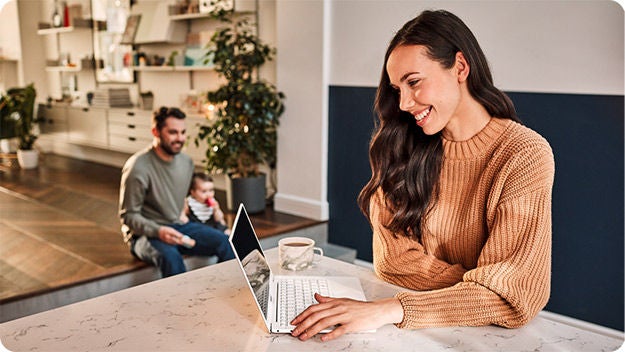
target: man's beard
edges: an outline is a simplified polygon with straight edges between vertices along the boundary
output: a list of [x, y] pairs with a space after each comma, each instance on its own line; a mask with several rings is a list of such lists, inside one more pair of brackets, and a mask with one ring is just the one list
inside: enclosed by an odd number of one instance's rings
[[182, 149], [182, 145], [177, 151], [172, 148], [172, 145], [177, 144], [182, 144], [177, 142], [171, 145], [164, 143], [161, 140], [160, 146], [163, 151], [167, 154], [171, 156], [174, 156], [180, 153]]

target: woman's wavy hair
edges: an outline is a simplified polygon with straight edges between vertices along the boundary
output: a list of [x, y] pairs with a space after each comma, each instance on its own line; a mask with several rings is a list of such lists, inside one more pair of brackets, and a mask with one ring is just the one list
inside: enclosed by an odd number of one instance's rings
[[372, 198], [380, 187], [385, 197], [385, 205], [393, 214], [392, 219], [383, 225], [392, 232], [421, 240], [421, 228], [423, 219], [438, 198], [438, 187], [443, 157], [443, 148], [440, 132], [434, 135], [427, 135], [415, 123], [412, 115], [399, 109], [399, 94], [391, 87], [386, 65], [391, 53], [396, 47], [406, 45], [421, 45], [425, 47], [430, 58], [438, 62], [446, 69], [451, 69], [455, 62], [457, 53], [462, 52], [471, 70], [467, 79], [468, 90], [472, 97], [482, 104], [491, 116], [519, 121], [512, 101], [502, 92], [494, 86], [491, 73], [485, 56], [472, 32], [458, 17], [448, 11], [438, 10], [423, 12], [417, 17], [406, 23], [397, 33], [391, 41], [386, 52], [379, 86], [376, 95], [374, 108], [377, 115], [376, 125], [370, 144], [369, 154], [372, 177], [359, 194], [358, 205], [371, 224], [369, 206]]

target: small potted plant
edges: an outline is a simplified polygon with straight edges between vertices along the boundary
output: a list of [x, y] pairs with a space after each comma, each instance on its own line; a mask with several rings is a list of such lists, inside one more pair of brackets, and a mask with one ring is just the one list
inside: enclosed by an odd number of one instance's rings
[[195, 140], [197, 147], [201, 143], [206, 143], [206, 171], [213, 173], [224, 173], [228, 175], [231, 187], [228, 191], [229, 208], [233, 209], [240, 203], [244, 203], [249, 213], [259, 212], [265, 210], [266, 198], [265, 175], [259, 169], [259, 165], [267, 165], [271, 171], [276, 165], [277, 128], [279, 124], [279, 118], [284, 110], [283, 100], [285, 96], [275, 86], [259, 77], [258, 68], [274, 57], [276, 49], [264, 44], [256, 34], [252, 25], [245, 19], [230, 23], [229, 12], [221, 12], [217, 16], [230, 25], [216, 31], [209, 44], [207, 56], [213, 63], [218, 74], [225, 79], [225, 83], [215, 90], [207, 92], [207, 100], [215, 106], [214, 119], [204, 126], [200, 126], [200, 131]]
[[32, 83], [27, 86], [22, 88], [10, 88], [5, 95], [0, 96], [0, 116], [4, 126], [13, 126], [14, 136], [18, 138], [18, 145], [17, 156], [19, 164], [22, 168], [28, 169], [37, 167], [38, 163], [38, 153], [34, 148], [34, 144], [37, 138], [33, 128], [37, 120], [34, 114], [34, 110], [36, 91]]

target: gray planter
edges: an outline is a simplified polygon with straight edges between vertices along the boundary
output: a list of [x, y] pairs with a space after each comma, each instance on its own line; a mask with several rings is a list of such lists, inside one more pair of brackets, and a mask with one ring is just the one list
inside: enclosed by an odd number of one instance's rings
[[266, 178], [265, 174], [261, 174], [257, 177], [237, 178], [226, 177], [229, 183], [227, 198], [228, 209], [232, 211], [236, 211], [240, 203], [243, 203], [248, 213], [258, 213], [264, 211], [266, 205], [265, 201], [266, 197]]

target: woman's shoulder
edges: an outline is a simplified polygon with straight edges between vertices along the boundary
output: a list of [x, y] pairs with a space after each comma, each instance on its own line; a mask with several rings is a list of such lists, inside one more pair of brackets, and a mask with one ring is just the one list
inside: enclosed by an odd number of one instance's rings
[[502, 135], [498, 146], [492, 156], [493, 162], [498, 165], [500, 169], [511, 171], [516, 170], [524, 175], [529, 168], [535, 171], [542, 170], [549, 174], [553, 174], [555, 166], [554, 155], [551, 147], [547, 140], [537, 132], [529, 127], [513, 121], [510, 121], [505, 131]]
[[510, 121], [506, 130], [503, 134], [498, 148], [500, 151], [504, 150], [515, 154], [521, 152], [542, 152], [550, 155], [553, 153], [550, 144], [544, 137], [534, 130], [529, 127], [514, 121]]

